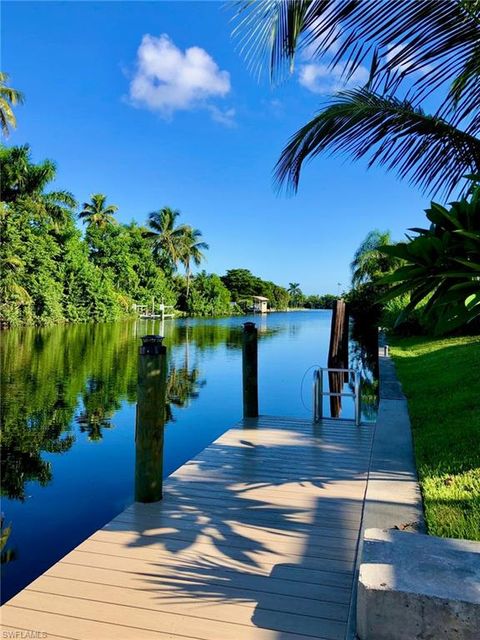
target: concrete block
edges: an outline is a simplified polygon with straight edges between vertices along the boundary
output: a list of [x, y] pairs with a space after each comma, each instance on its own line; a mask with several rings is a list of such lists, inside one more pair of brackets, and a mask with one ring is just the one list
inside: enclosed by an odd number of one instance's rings
[[480, 542], [439, 538], [422, 534], [393, 530], [369, 529], [365, 532], [357, 595], [357, 634], [361, 640], [480, 640]]

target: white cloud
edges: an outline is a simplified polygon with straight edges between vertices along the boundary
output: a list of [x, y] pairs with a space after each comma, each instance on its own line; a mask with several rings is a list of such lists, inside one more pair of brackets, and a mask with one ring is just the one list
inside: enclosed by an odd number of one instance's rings
[[230, 108], [222, 109], [214, 105], [208, 105], [208, 109], [210, 113], [213, 120], [228, 127], [235, 126], [235, 118], [236, 112], [234, 108]]
[[[422, 67], [415, 68], [415, 64], [414, 60], [408, 57], [401, 63], [396, 65], [395, 67], [399, 72], [403, 73], [410, 72], [414, 72], [422, 74], [425, 74], [432, 70], [432, 66], [426, 62]], [[406, 45], [398, 44], [396, 45], [389, 45], [388, 50], [386, 54], [386, 61], [391, 62], [399, 54], [404, 50]]]
[[162, 116], [169, 119], [176, 110], [192, 110], [200, 108], [207, 108], [215, 120], [225, 124], [232, 121], [234, 114], [234, 109], [221, 110], [211, 104], [211, 99], [225, 97], [231, 90], [230, 75], [226, 70], [221, 70], [212, 57], [202, 48], [195, 46], [190, 47], [182, 52], [165, 33], [158, 37], [145, 34], [137, 52], [136, 71], [131, 81], [129, 97], [132, 104], [158, 112]]
[[354, 72], [346, 83], [341, 74], [342, 68], [338, 66], [330, 68], [328, 64], [311, 63], [302, 65], [299, 70], [299, 83], [312, 92], [318, 94], [329, 94], [347, 88], [364, 85], [367, 81], [369, 76], [369, 70], [361, 64]]

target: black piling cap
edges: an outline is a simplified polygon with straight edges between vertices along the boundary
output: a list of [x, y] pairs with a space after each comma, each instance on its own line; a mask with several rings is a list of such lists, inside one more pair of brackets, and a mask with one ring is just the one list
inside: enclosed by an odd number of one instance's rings
[[250, 322], [245, 322], [243, 325], [245, 333], [246, 332], [251, 332], [255, 331], [256, 327], [255, 323], [248, 321]]
[[160, 335], [150, 334], [152, 335], [146, 335], [141, 337], [142, 342], [142, 346], [140, 348], [140, 355], [155, 355], [162, 354], [166, 353], [166, 347], [162, 345], [164, 337]]

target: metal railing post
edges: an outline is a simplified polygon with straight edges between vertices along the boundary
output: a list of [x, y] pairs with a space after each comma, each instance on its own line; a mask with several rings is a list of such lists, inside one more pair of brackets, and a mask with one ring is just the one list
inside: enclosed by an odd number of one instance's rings
[[359, 372], [355, 372], [355, 385], [354, 390], [355, 396], [354, 401], [355, 399], [355, 422], [356, 426], [359, 426], [361, 421], [361, 388], [360, 377]]
[[318, 396], [318, 417], [319, 415], [318, 421], [321, 421], [323, 418], [323, 377], [323, 368], [320, 368], [318, 373], [319, 373]]

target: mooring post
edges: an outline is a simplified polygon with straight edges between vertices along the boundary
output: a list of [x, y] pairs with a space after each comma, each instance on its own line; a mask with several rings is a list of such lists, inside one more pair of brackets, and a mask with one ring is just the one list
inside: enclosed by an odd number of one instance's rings
[[166, 396], [167, 366], [166, 347], [162, 345], [163, 337], [156, 335], [147, 335], [142, 337], [142, 345], [139, 352], [137, 396], [136, 428], [135, 437], [136, 454], [135, 475], [135, 500], [143, 503], [154, 502], [162, 499], [163, 471], [164, 428], [166, 416]]
[[[348, 368], [348, 317], [345, 303], [343, 299], [337, 299], [332, 311], [332, 316], [330, 340], [328, 355], [328, 367], [333, 368], [344, 369]], [[335, 393], [341, 393], [344, 382], [348, 382], [348, 373], [343, 374], [339, 372], [330, 372], [328, 375], [330, 392]], [[330, 395], [330, 409], [332, 417], [340, 417], [342, 406], [341, 396], [335, 395]]]
[[258, 416], [258, 338], [256, 325], [252, 322], [246, 322], [244, 325], [242, 353], [243, 357], [243, 413], [245, 418]]
[[330, 341], [328, 355], [328, 367], [335, 368], [348, 368], [348, 316], [345, 303], [343, 299], [338, 299], [332, 310], [332, 315]]

